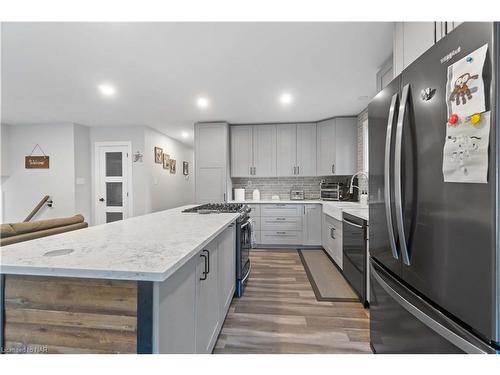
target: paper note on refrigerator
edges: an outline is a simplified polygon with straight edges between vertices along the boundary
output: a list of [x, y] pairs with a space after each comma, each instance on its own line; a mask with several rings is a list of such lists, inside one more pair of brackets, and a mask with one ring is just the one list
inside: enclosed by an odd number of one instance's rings
[[446, 124], [446, 138], [443, 153], [443, 173], [445, 182], [472, 183], [487, 183], [489, 158], [488, 160], [489, 137], [491, 120], [490, 112], [484, 112], [481, 116], [480, 120], [477, 124], [473, 125], [467, 122], [455, 125]]
[[457, 115], [459, 119], [464, 119], [468, 116], [486, 111], [485, 94], [485, 89], [482, 75], [483, 67], [485, 62], [488, 45], [486, 44], [448, 67], [447, 73], [446, 100], [448, 112], [448, 117], [453, 114]]

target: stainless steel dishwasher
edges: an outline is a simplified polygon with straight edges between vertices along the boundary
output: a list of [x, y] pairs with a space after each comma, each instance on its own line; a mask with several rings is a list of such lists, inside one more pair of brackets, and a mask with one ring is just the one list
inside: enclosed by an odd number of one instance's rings
[[367, 240], [367, 221], [360, 218], [343, 212], [343, 272], [344, 276], [350, 284], [366, 308], [368, 306], [367, 289], [367, 250], [366, 246]]

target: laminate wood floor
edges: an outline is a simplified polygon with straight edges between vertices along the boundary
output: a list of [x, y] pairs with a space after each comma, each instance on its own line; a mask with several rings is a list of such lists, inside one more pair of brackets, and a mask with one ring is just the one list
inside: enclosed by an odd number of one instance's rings
[[298, 254], [297, 250], [253, 250], [250, 255], [252, 264], [252, 270], [243, 298], [233, 300], [213, 353], [371, 353], [369, 342], [369, 312], [359, 302], [331, 302], [317, 301]]

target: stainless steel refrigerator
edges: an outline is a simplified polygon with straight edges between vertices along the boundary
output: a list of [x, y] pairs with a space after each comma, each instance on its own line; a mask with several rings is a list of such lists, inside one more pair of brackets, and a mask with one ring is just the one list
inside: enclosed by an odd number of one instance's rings
[[[370, 328], [372, 349], [377, 353], [496, 353], [499, 349], [500, 336], [499, 223], [499, 133], [497, 127], [498, 110], [500, 93], [495, 81], [499, 74], [499, 25], [495, 23], [464, 23], [441, 40], [409, 66], [372, 100], [368, 108], [369, 124], [369, 199], [370, 295]], [[447, 106], [446, 86], [448, 81], [448, 67], [486, 44], [488, 48], [482, 72], [486, 110], [491, 112], [491, 118], [489, 138], [487, 183], [443, 182], [443, 150], [449, 113]]]

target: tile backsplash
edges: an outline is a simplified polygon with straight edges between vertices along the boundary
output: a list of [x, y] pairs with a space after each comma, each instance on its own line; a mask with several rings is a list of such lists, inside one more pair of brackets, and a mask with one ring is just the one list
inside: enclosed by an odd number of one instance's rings
[[341, 182], [345, 184], [349, 184], [351, 176], [323, 176], [321, 177], [281, 177], [259, 178], [232, 178], [233, 188], [245, 188], [245, 199], [252, 199], [253, 189], [259, 189], [262, 200], [270, 199], [274, 195], [279, 195], [280, 199], [290, 199], [290, 190], [296, 188], [304, 191], [305, 199], [319, 199], [320, 195], [320, 183], [323, 179], [327, 182]]

